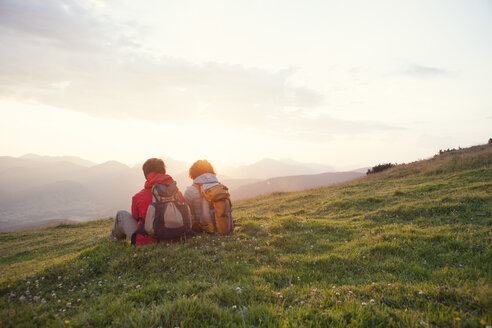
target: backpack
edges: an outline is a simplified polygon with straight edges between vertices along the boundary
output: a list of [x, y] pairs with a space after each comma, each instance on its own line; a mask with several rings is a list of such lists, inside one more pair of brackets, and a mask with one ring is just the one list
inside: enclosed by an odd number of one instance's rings
[[202, 209], [202, 213], [210, 213], [210, 220], [201, 221], [200, 224], [201, 230], [217, 235], [231, 235], [235, 225], [232, 216], [232, 203], [230, 199], [230, 195], [227, 186], [218, 183], [210, 188], [204, 190], [202, 184], [197, 184], [200, 196]]
[[180, 200], [177, 186], [175, 181], [168, 185], [156, 184], [152, 187], [152, 202], [148, 207], [145, 220], [136, 233], [146, 234], [157, 239], [174, 239], [191, 233], [191, 214], [188, 205]]

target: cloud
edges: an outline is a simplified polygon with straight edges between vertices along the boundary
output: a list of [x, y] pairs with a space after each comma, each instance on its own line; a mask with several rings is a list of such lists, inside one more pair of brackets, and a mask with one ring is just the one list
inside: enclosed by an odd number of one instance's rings
[[411, 65], [407, 70], [403, 72], [404, 74], [413, 76], [418, 77], [430, 77], [449, 76], [450, 72], [441, 68], [429, 66], [415, 65]]
[[3, 0], [0, 15], [0, 40], [5, 49], [0, 56], [1, 87], [0, 96], [29, 99], [98, 116], [135, 118], [171, 122], [186, 121], [195, 117], [218, 119], [237, 118], [237, 114], [243, 114], [242, 122], [263, 118], [266, 112], [280, 113], [285, 106], [308, 108], [319, 106], [323, 101], [323, 96], [310, 89], [289, 84], [288, 80], [294, 71], [288, 70], [274, 72], [217, 63], [194, 64], [183, 60], [166, 57], [155, 57], [140, 49], [137, 42], [121, 33], [115, 24], [97, 16], [87, 7], [76, 1], [27, 1]]
[[220, 122], [224, 124], [255, 126], [272, 134], [301, 136], [311, 138], [328, 133], [385, 129], [389, 127], [377, 123], [341, 121], [328, 116], [310, 115], [311, 111], [324, 105], [324, 96], [314, 90], [288, 82], [296, 71], [292, 69], [272, 71], [214, 62], [196, 64], [182, 59], [163, 56], [155, 56], [139, 44], [136, 31], [129, 25], [115, 23], [97, 13], [93, 1], [59, 0], [0, 0], [0, 43], [4, 46], [0, 56], [0, 97], [30, 100], [99, 117], [138, 119], [159, 122], [184, 124], [188, 122]]

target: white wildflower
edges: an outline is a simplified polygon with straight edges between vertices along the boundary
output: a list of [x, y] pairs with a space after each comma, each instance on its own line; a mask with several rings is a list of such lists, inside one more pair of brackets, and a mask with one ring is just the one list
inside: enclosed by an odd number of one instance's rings
[[373, 299], [371, 299], [370, 302], [371, 304], [375, 304], [375, 300]]
[[26, 296], [21, 295], [19, 298], [20, 301], [23, 302], [24, 302], [26, 298], [24, 297]]
[[237, 287], [235, 290], [237, 294], [240, 294], [242, 290], [240, 287]]
[[66, 305], [67, 308], [71, 308], [72, 307], [72, 303], [71, 302], [67, 302]]
[[141, 287], [142, 286], [138, 285], [137, 284], [136, 289], [140, 289]]
[[361, 303], [362, 306], [366, 306], [367, 304], [364, 302]]
[[237, 307], [238, 306], [234, 305], [233, 304], [232, 309], [236, 309]]

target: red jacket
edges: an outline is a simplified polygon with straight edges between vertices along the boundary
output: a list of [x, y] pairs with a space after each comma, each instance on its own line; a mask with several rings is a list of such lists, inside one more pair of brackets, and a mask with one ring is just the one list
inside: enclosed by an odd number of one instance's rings
[[[141, 191], [134, 195], [132, 199], [132, 215], [134, 219], [142, 218], [145, 220], [147, 212], [148, 207], [152, 202], [152, 196], [151, 189], [156, 183], [160, 183], [165, 185], [169, 185], [174, 181], [172, 177], [166, 174], [151, 172], [146, 176], [146, 181], [144, 187]], [[159, 240], [146, 235], [138, 234], [136, 236], [136, 245], [145, 245], [155, 243]], [[179, 196], [182, 202], [184, 199], [180, 191], [179, 190]], [[142, 221], [138, 223], [138, 228], [144, 222]]]

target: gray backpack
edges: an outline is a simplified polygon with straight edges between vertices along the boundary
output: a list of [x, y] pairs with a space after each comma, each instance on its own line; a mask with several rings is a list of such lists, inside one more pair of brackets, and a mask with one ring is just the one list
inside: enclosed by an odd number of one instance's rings
[[152, 202], [148, 207], [144, 224], [140, 225], [138, 233], [150, 236], [157, 239], [175, 239], [190, 234], [192, 225], [191, 218], [191, 213], [188, 205], [180, 200], [177, 186], [175, 181], [168, 185], [155, 184], [152, 189]]

